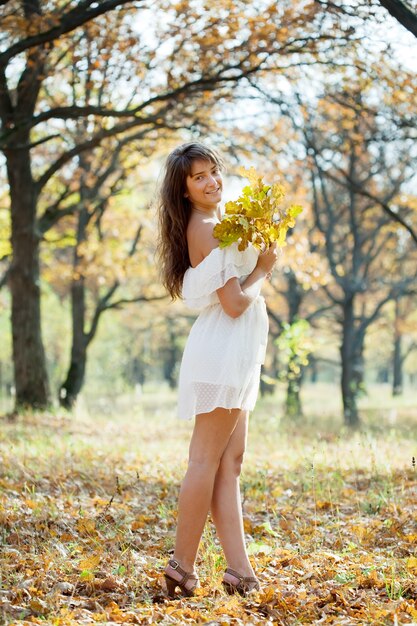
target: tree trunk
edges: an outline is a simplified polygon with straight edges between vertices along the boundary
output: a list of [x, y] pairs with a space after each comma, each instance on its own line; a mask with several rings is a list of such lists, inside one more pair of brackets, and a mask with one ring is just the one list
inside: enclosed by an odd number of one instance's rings
[[130, 381], [135, 385], [139, 385], [143, 386], [145, 382], [146, 376], [146, 367], [144, 362], [141, 357], [135, 356], [132, 361]]
[[398, 297], [395, 301], [394, 343], [393, 360], [393, 386], [392, 395], [397, 396], [401, 395], [403, 391], [403, 373], [402, 342], [402, 335], [399, 327], [400, 317], [400, 309], [399, 301]]
[[[39, 270], [39, 237], [36, 231], [36, 211], [37, 197], [31, 173], [29, 151], [21, 148], [7, 149], [7, 165], [11, 202], [11, 238], [13, 254], [9, 277], [9, 283], [12, 299], [12, 311], [11, 315], [14, 371], [16, 394], [16, 409], [27, 407], [46, 409], [50, 402], [49, 387], [45, 355], [42, 339], [41, 324]], [[22, 144], [29, 143], [29, 136], [21, 138]]]
[[[302, 371], [296, 377], [292, 369], [292, 359], [290, 359], [287, 370], [287, 393], [285, 403], [285, 415], [290, 418], [299, 418], [303, 416], [303, 413], [300, 393], [303, 376]], [[304, 293], [302, 288], [298, 282], [294, 272], [291, 269], [286, 276], [288, 286], [286, 294], [289, 311], [288, 316], [289, 324], [293, 324], [298, 318]], [[297, 355], [294, 355], [294, 360], [297, 361]]]
[[60, 388], [59, 399], [61, 405], [69, 410], [73, 408], [84, 383], [89, 339], [85, 331], [86, 316], [85, 293], [85, 279], [83, 274], [82, 259], [80, 252], [80, 246], [86, 241], [86, 230], [91, 216], [87, 210], [88, 190], [85, 185], [80, 185], [80, 207], [78, 215], [77, 232], [77, 242], [74, 248], [73, 261], [73, 277], [71, 287], [71, 304], [72, 338], [70, 366], [65, 381]]
[[403, 392], [403, 383], [402, 360], [402, 339], [401, 334], [395, 337], [394, 343], [393, 366], [393, 385], [392, 396], [400, 396]]
[[341, 377], [341, 388], [342, 394], [344, 419], [347, 426], [351, 428], [359, 427], [360, 421], [357, 405], [357, 396], [363, 377], [362, 351], [359, 346], [355, 347], [357, 344], [357, 337], [355, 337], [354, 318], [354, 306], [353, 295], [344, 302], [343, 311], [344, 315], [343, 322], [343, 328], [342, 343], [340, 348], [342, 372]]
[[388, 367], [384, 366], [382, 366], [378, 368], [377, 377], [377, 382], [380, 383], [385, 384], [389, 382], [389, 371]]
[[61, 406], [69, 410], [73, 408], [84, 383], [87, 357], [87, 340], [84, 332], [85, 318], [85, 286], [83, 276], [73, 280], [71, 291], [72, 331], [71, 362], [65, 382], [61, 385], [59, 397]]
[[313, 356], [310, 355], [309, 360], [309, 362], [310, 382], [314, 384], [317, 383], [318, 379], [318, 366], [317, 359]]
[[169, 342], [164, 354], [163, 367], [164, 379], [168, 382], [170, 389], [175, 389], [177, 386], [177, 367], [181, 357], [181, 352], [178, 346], [174, 322], [169, 325], [168, 334]]
[[285, 407], [285, 416], [294, 419], [301, 418], [303, 414], [300, 393], [302, 374], [296, 378], [291, 378], [288, 380]]

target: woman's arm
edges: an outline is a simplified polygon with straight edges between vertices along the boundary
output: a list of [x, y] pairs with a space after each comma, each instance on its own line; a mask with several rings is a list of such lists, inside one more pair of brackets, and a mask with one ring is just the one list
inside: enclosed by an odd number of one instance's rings
[[267, 250], [259, 255], [257, 264], [253, 271], [241, 285], [237, 278], [232, 278], [221, 288], [216, 291], [223, 309], [230, 317], [235, 318], [239, 317], [252, 303], [260, 293], [262, 285], [266, 277], [273, 267], [277, 257], [276, 246], [274, 245]]
[[[216, 291], [223, 309], [230, 317], [235, 318], [239, 317], [252, 303], [260, 293], [262, 285], [266, 277], [273, 267], [277, 258], [276, 246], [274, 244], [267, 250], [259, 255], [256, 267], [241, 285], [238, 278], [232, 278], [221, 288]], [[189, 247], [193, 246], [194, 255], [202, 259], [206, 257], [214, 248], [218, 247], [218, 242], [213, 236], [213, 223], [209, 220], [204, 220], [195, 225], [189, 233]]]

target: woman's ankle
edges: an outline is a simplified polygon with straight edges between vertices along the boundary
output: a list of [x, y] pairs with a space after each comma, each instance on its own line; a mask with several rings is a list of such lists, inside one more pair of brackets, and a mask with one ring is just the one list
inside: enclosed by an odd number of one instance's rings
[[183, 570], [188, 573], [195, 573], [195, 562], [190, 561], [186, 559], [179, 558], [175, 555], [169, 559], [167, 566], [176, 571], [179, 567]]
[[246, 577], [254, 577], [255, 575], [254, 571], [250, 563], [238, 561], [235, 561], [228, 563], [227, 568], [236, 572], [241, 576]]

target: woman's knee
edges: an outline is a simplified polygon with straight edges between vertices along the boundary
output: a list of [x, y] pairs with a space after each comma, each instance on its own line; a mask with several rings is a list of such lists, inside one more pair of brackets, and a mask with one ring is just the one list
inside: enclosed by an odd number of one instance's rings
[[221, 457], [216, 454], [205, 454], [197, 455], [199, 454], [190, 455], [188, 462], [188, 469], [190, 470], [201, 471], [210, 473], [213, 472], [217, 472], [218, 468], [220, 464]]
[[228, 476], [232, 475], [238, 477], [240, 476], [242, 466], [244, 457], [244, 450], [230, 451], [226, 450], [221, 459], [219, 465], [218, 469], [218, 473], [228, 475]]

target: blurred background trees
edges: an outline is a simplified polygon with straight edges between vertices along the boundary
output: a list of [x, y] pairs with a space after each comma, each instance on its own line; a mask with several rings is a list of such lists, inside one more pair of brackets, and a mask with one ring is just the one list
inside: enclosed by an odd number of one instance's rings
[[285, 383], [287, 399], [282, 410], [291, 419], [302, 416], [302, 383], [326, 379], [339, 380], [345, 424], [356, 427], [360, 420], [357, 401], [369, 380], [391, 384], [396, 395], [416, 379], [417, 318], [415, 313], [417, 236], [415, 76], [408, 65], [409, 51], [417, 52], [411, 16], [403, 27], [380, 3], [282, 2], [219, 1], [215, 6], [205, 2], [67, 1], [10, 0], [0, 5], [0, 146], [3, 155], [0, 196], [0, 386], [7, 405], [47, 408], [53, 402], [71, 409], [82, 389], [94, 396], [128, 393], [153, 380], [174, 387], [182, 350], [192, 319], [181, 303], [170, 304], [160, 286], [154, 260], [155, 230], [154, 199], [163, 158], [175, 144], [192, 139], [207, 141], [223, 151], [229, 164], [227, 200], [235, 196], [241, 183], [235, 172], [239, 164], [253, 165], [268, 178], [279, 176], [286, 183], [288, 198], [305, 206], [303, 217], [289, 238], [267, 292], [272, 335], [262, 385], [263, 392]]

